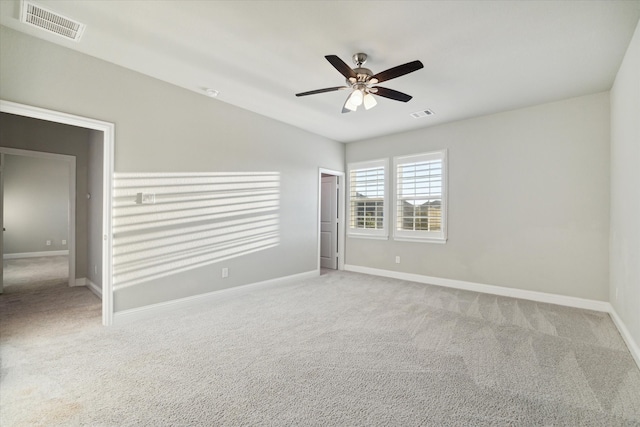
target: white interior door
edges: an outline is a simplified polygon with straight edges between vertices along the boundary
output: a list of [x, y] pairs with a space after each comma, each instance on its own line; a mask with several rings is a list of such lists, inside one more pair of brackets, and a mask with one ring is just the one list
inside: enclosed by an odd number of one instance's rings
[[321, 207], [320, 254], [320, 264], [322, 268], [338, 269], [338, 193], [337, 176], [323, 176], [321, 184]]

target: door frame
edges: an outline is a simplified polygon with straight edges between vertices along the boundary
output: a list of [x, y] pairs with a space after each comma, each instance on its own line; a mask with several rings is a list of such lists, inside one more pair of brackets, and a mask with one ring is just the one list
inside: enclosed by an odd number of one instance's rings
[[0, 266], [0, 293], [3, 293], [4, 276], [4, 254], [3, 250], [4, 244], [4, 225], [3, 221], [4, 215], [4, 154], [0, 152], [0, 216], [3, 228], [2, 233], [0, 236], [0, 261], [3, 263]]
[[102, 181], [103, 187], [102, 256], [102, 325], [109, 326], [113, 324], [113, 298], [112, 265], [112, 195], [114, 164], [115, 124], [94, 119], [3, 100], [0, 100], [0, 112], [38, 119], [90, 129], [99, 131], [103, 133], [103, 172]]
[[[75, 265], [76, 246], [75, 241], [76, 235], [75, 231], [76, 217], [76, 156], [20, 149], [0, 147], [0, 153], [3, 155], [9, 155], [39, 158], [61, 161], [66, 163], [69, 169], [68, 190], [69, 201], [68, 202], [67, 234], [68, 262], [68, 280], [69, 286], [76, 286]], [[3, 248], [0, 251], [4, 256]], [[4, 185], [1, 191], [4, 192]], [[3, 218], [2, 225], [4, 226]]]
[[345, 249], [345, 197], [344, 192], [345, 172], [320, 167], [318, 171], [318, 204], [317, 227], [317, 270], [320, 271], [321, 237], [321, 215], [322, 193], [322, 174], [338, 176], [337, 188], [338, 194], [338, 236], [338, 261], [337, 270], [344, 270], [345, 261], [344, 257]]

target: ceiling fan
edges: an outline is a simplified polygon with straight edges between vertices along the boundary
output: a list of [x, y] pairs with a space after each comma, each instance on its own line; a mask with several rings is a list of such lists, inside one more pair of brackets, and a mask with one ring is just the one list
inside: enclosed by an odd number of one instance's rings
[[356, 111], [358, 106], [363, 105], [367, 110], [378, 104], [373, 95], [377, 95], [394, 100], [403, 102], [407, 102], [412, 99], [412, 96], [406, 94], [395, 90], [374, 85], [382, 82], [405, 75], [418, 70], [424, 67], [422, 63], [418, 60], [394, 67], [374, 75], [369, 69], [361, 67], [367, 61], [367, 55], [364, 53], [355, 53], [352, 58], [357, 67], [353, 69], [343, 61], [337, 55], [328, 55], [324, 57], [346, 78], [346, 86], [342, 86], [320, 89], [296, 94], [297, 97], [341, 90], [352, 90], [351, 94], [348, 96], [342, 109], [342, 113], [347, 113], [351, 111]]

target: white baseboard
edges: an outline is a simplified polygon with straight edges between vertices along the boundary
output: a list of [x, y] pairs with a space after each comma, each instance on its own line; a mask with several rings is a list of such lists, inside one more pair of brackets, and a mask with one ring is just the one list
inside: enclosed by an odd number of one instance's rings
[[240, 286], [224, 289], [184, 298], [122, 311], [115, 312], [113, 318], [113, 325], [119, 325], [128, 324], [135, 321], [156, 317], [162, 314], [175, 309], [193, 306], [197, 304], [210, 302], [231, 296], [269, 287], [276, 287], [300, 280], [316, 277], [320, 275], [319, 269], [292, 275]]
[[102, 299], [102, 288], [97, 285], [87, 278], [85, 286], [87, 286], [90, 291], [92, 292], [101, 299]]
[[93, 293], [100, 298], [102, 298], [102, 291], [101, 287], [100, 287], [91, 281], [90, 279], [84, 277], [82, 278], [76, 278], [74, 287], [75, 286], [85, 286]]
[[580, 298], [519, 289], [510, 288], [451, 279], [441, 278], [416, 274], [393, 271], [352, 265], [345, 265], [345, 270], [350, 271], [428, 284], [503, 296], [523, 299], [572, 307], [604, 312], [609, 312], [611, 305], [607, 302]]
[[639, 368], [640, 370], [640, 346], [635, 341], [628, 330], [626, 326], [611, 304], [609, 314], [628, 347], [630, 352]]
[[42, 257], [53, 256], [68, 255], [70, 251], [66, 250], [60, 250], [56, 251], [44, 251], [38, 252], [16, 253], [11, 253], [3, 254], [3, 259], [12, 259], [27, 258]]
[[586, 309], [608, 313], [622, 336], [631, 354], [640, 369], [640, 348], [631, 335], [623, 322], [609, 302], [585, 299], [560, 295], [496, 286], [443, 278], [365, 267], [352, 265], [345, 265], [345, 270], [349, 271], [434, 285], [478, 292], [554, 304], [576, 308]]

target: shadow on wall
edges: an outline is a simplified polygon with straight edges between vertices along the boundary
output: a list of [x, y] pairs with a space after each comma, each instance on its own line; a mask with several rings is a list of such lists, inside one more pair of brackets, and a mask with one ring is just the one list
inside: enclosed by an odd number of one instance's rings
[[279, 195], [280, 177], [278, 172], [245, 172], [237, 173], [115, 173], [113, 218], [114, 222], [114, 290], [130, 287], [140, 283], [277, 246], [279, 242]]

